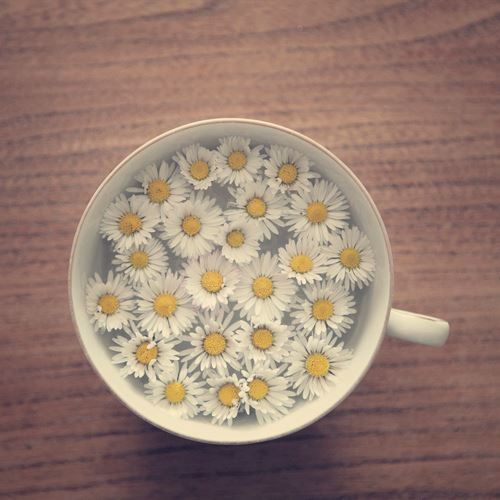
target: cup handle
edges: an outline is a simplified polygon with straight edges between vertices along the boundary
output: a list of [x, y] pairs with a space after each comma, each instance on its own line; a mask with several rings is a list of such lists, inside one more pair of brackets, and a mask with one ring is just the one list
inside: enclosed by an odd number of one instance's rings
[[387, 334], [392, 337], [402, 340], [433, 346], [441, 346], [446, 343], [449, 333], [449, 323], [441, 319], [414, 313], [397, 309], [392, 309], [389, 318], [387, 326]]

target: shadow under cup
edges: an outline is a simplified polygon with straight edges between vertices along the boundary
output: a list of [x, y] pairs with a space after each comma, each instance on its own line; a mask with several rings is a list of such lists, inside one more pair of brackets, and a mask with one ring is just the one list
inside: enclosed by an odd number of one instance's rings
[[[390, 309], [392, 293], [392, 261], [388, 238], [381, 218], [373, 202], [360, 182], [345, 165], [324, 148], [298, 133], [273, 124], [241, 119], [219, 119], [194, 123], [170, 131], [142, 146], [117, 166], [96, 191], [82, 217], [74, 239], [69, 271], [69, 290], [71, 310], [74, 323], [87, 358], [108, 386], [129, 409], [153, 425], [177, 435], [199, 441], [229, 444], [256, 442], [275, 438], [298, 430], [310, 424], [337, 406], [358, 384], [368, 369], [381, 343]], [[192, 143], [200, 143], [207, 148], [216, 148], [220, 137], [233, 135], [251, 137], [253, 144], [277, 144], [291, 147], [304, 153], [314, 163], [314, 167], [324, 178], [337, 184], [348, 200], [351, 212], [351, 224], [356, 225], [369, 237], [376, 259], [376, 275], [371, 285], [355, 295], [357, 312], [352, 329], [344, 334], [345, 345], [354, 351], [353, 359], [343, 371], [336, 385], [324, 396], [305, 402], [299, 400], [286, 416], [272, 423], [261, 425], [252, 417], [236, 421], [231, 427], [211, 424], [209, 418], [185, 420], [169, 415], [163, 408], [154, 405], [146, 399], [139, 385], [121, 377], [117, 366], [112, 364], [107, 341], [93, 331], [85, 308], [85, 288], [88, 277], [97, 271], [103, 275], [109, 268], [110, 257], [107, 243], [103, 241], [98, 230], [102, 215], [110, 202], [132, 184], [134, 176], [148, 164], [171, 158], [175, 152]]]

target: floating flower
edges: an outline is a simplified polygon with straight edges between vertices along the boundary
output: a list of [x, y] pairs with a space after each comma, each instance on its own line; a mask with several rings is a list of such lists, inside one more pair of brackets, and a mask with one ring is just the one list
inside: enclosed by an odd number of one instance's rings
[[247, 318], [258, 317], [259, 321], [281, 321], [284, 312], [288, 310], [296, 289], [294, 283], [286, 275], [279, 271], [277, 256], [271, 256], [271, 252], [267, 252], [262, 256], [256, 259], [249, 264], [242, 267], [240, 281], [235, 290], [234, 298], [238, 302], [235, 306], [236, 310], [243, 309], [243, 313]]
[[209, 386], [209, 389], [205, 396], [205, 400], [202, 406], [204, 410], [204, 414], [212, 417], [212, 422], [220, 425], [224, 423], [231, 425], [233, 420], [237, 415], [239, 411], [241, 403], [240, 393], [243, 389], [244, 381], [239, 379], [235, 374], [228, 376], [222, 376], [215, 372], [210, 372], [206, 380]]
[[354, 291], [369, 285], [375, 277], [375, 257], [368, 238], [355, 226], [349, 227], [350, 212], [347, 200], [338, 187], [315, 172], [311, 160], [298, 150], [274, 144], [264, 147], [243, 136], [221, 137], [216, 152], [195, 143], [178, 151], [172, 159], [149, 164], [137, 173], [133, 187], [128, 188], [107, 207], [98, 231], [112, 243], [112, 271], [104, 281], [97, 274], [87, 282], [86, 301], [89, 318], [96, 331], [118, 330], [111, 343], [112, 363], [118, 366], [121, 376], [142, 379], [147, 399], [186, 419], [202, 413], [215, 424], [231, 426], [242, 410], [253, 412], [261, 425], [286, 415], [298, 397], [308, 400], [326, 393], [353, 354], [338, 339], [354, 325], [355, 308]]
[[103, 237], [113, 242], [118, 250], [125, 250], [133, 245], [138, 245], [146, 243], [151, 237], [155, 230], [156, 225], [160, 222], [159, 216], [156, 209], [149, 204], [147, 200], [142, 199], [136, 196], [127, 199], [125, 195], [120, 194], [107, 208], [100, 226], [100, 231]]
[[101, 333], [112, 330], [121, 328], [134, 319], [132, 311], [135, 305], [134, 296], [134, 291], [126, 285], [125, 280], [119, 275], [114, 276], [112, 271], [109, 271], [105, 283], [96, 272], [94, 278], [89, 278], [86, 288], [86, 308], [91, 324], [95, 326]]
[[250, 413], [250, 408], [254, 409], [257, 419], [260, 424], [267, 423], [280, 418], [288, 413], [289, 408], [293, 406], [295, 402], [291, 397], [295, 394], [288, 389], [289, 383], [287, 379], [281, 375], [286, 366], [285, 365], [280, 368], [271, 368], [267, 363], [258, 363], [253, 365], [249, 364], [246, 370], [242, 370], [242, 374], [246, 381], [246, 385], [240, 396], [244, 398], [245, 412]]
[[238, 186], [252, 182], [263, 163], [263, 159], [260, 153], [262, 146], [257, 146], [251, 149], [250, 146], [250, 139], [233, 136], [220, 139], [220, 144], [215, 155], [215, 162], [218, 172], [218, 176], [222, 184], [233, 184]]
[[291, 352], [289, 358], [290, 366], [286, 375], [292, 380], [293, 388], [297, 390], [297, 394], [302, 394], [302, 398], [311, 400], [316, 396], [323, 396], [334, 383], [339, 372], [352, 357], [352, 351], [343, 348], [343, 343], [335, 344], [336, 340], [331, 332], [325, 335], [305, 337], [300, 334], [291, 344]]
[[239, 278], [239, 271], [236, 267], [223, 257], [219, 250], [208, 255], [203, 256], [196, 260], [188, 261], [185, 265], [184, 273], [185, 277], [185, 287], [187, 291], [191, 296], [194, 304], [200, 308], [213, 310], [218, 305], [227, 304], [229, 299], [232, 295]]
[[173, 158], [180, 167], [181, 172], [185, 179], [192, 185], [195, 190], [204, 190], [208, 188], [216, 178], [217, 174], [217, 170], [215, 164], [215, 153], [197, 144], [193, 144], [183, 149], [182, 152], [178, 152]]
[[276, 364], [287, 358], [288, 353], [288, 342], [291, 335], [289, 327], [276, 322], [257, 322], [255, 325], [241, 320], [239, 329], [236, 334], [243, 357], [247, 360], [257, 362], [263, 362], [268, 361], [271, 367], [275, 367]]
[[295, 278], [299, 284], [312, 283], [323, 278], [321, 274], [325, 273], [328, 269], [327, 262], [327, 257], [324, 252], [324, 249], [315, 242], [309, 239], [301, 239], [297, 242], [291, 240], [285, 247], [278, 250], [279, 256], [280, 266], [284, 273], [290, 278]]
[[325, 280], [318, 284], [308, 285], [303, 288], [306, 298], [297, 300], [292, 306], [292, 310], [291, 315], [294, 319], [294, 323], [306, 333], [313, 332], [317, 335], [326, 333], [328, 328], [332, 328], [339, 337], [352, 326], [353, 321], [349, 316], [356, 312], [354, 298], [340, 285], [329, 279]]
[[188, 192], [188, 188], [184, 179], [176, 168], [175, 165], [162, 161], [159, 168], [154, 164], [149, 165], [134, 178], [141, 184], [141, 187], [130, 187], [126, 191], [136, 194], [139, 199], [143, 200], [147, 200], [151, 207], [155, 208], [159, 214], [162, 206], [166, 204], [172, 206], [185, 200]]
[[373, 280], [375, 272], [375, 257], [368, 238], [357, 227], [345, 228], [339, 235], [334, 235], [327, 247], [327, 253], [330, 257], [329, 262], [330, 266], [330, 270], [336, 281], [342, 283], [349, 290], [353, 290], [357, 287], [361, 289]]
[[273, 233], [278, 235], [278, 227], [284, 226], [284, 222], [281, 219], [285, 207], [287, 203], [285, 197], [274, 192], [265, 186], [259, 178], [256, 182], [245, 184], [243, 188], [231, 192], [236, 200], [229, 202], [226, 214], [230, 221], [241, 223], [242, 222], [248, 222], [257, 224], [261, 232], [261, 238], [271, 239]]
[[269, 185], [272, 189], [283, 192], [291, 191], [306, 192], [311, 190], [311, 180], [320, 176], [317, 173], [310, 170], [311, 164], [310, 160], [303, 154], [289, 147], [276, 145], [272, 145], [265, 149], [269, 156], [269, 160], [265, 160], [265, 174], [269, 179]]
[[191, 343], [191, 347], [187, 349], [182, 353], [184, 357], [183, 361], [189, 366], [189, 372], [199, 367], [203, 371], [210, 369], [215, 369], [219, 374], [224, 375], [228, 372], [228, 365], [237, 371], [241, 367], [238, 361], [239, 353], [239, 346], [235, 338], [234, 332], [238, 326], [239, 322], [230, 323], [234, 317], [232, 313], [223, 318], [227, 311], [221, 310], [216, 313], [208, 313], [200, 317], [201, 326], [197, 327], [195, 331], [190, 333], [186, 339]]
[[201, 397], [206, 391], [204, 381], [198, 381], [199, 373], [188, 375], [186, 366], [179, 367], [179, 363], [175, 362], [173, 371], [168, 373], [164, 372], [160, 373], [157, 378], [149, 381], [145, 386], [146, 397], [154, 403], [165, 408], [173, 415], [183, 418], [191, 418], [199, 413], [199, 402], [201, 402]]
[[186, 258], [195, 258], [212, 251], [215, 245], [214, 240], [225, 222], [220, 208], [216, 205], [216, 201], [201, 193], [192, 193], [189, 199], [184, 203], [177, 205], [176, 210], [170, 212], [164, 221], [164, 232], [159, 236], [163, 239], [167, 240], [170, 247], [176, 255]]
[[185, 329], [190, 327], [196, 316], [195, 311], [191, 303], [188, 295], [183, 286], [183, 280], [175, 273], [167, 270], [167, 273], [159, 278], [145, 283], [138, 291], [139, 298], [137, 302], [140, 324], [143, 329], [152, 333], [158, 333], [166, 337], [172, 335], [179, 336]]
[[137, 378], [147, 375], [149, 379], [155, 378], [159, 372], [169, 373], [174, 369], [174, 362], [179, 358], [174, 347], [180, 342], [177, 338], [167, 339], [155, 340], [149, 335], [144, 334], [131, 322], [131, 327], [130, 336], [116, 336], [113, 340], [115, 345], [109, 346], [111, 350], [116, 352], [112, 359], [113, 364], [125, 364], [120, 371], [121, 375], [125, 377], [132, 375]]
[[136, 246], [134, 245], [126, 249], [117, 252], [112, 262], [118, 273], [122, 273], [132, 285], [138, 285], [149, 280], [155, 279], [165, 272], [168, 267], [168, 258], [163, 243], [153, 237], [148, 243]]
[[233, 222], [224, 225], [217, 236], [216, 243], [222, 246], [221, 252], [228, 260], [239, 264], [248, 263], [259, 255], [261, 232], [255, 224], [243, 222]]
[[302, 238], [311, 239], [320, 243], [324, 243], [328, 241], [331, 234], [345, 227], [349, 218], [348, 205], [346, 198], [334, 184], [324, 180], [314, 181], [311, 191], [300, 194], [291, 194], [291, 207], [289, 211], [285, 216], [290, 229]]

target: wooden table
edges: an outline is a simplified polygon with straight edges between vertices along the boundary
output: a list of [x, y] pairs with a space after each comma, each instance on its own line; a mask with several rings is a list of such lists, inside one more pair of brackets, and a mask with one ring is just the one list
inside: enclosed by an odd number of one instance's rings
[[[1, 337], [0, 493], [13, 498], [321, 498], [365, 496], [427, 498], [500, 495], [500, 140], [499, 72], [500, 2], [478, 0], [250, 2], [208, 1], [15, 1], [0, 2], [0, 194]], [[172, 127], [199, 119], [220, 116], [243, 116], [277, 122], [305, 133], [337, 153], [365, 183], [384, 216], [394, 251], [397, 306], [450, 319], [452, 334], [447, 346], [438, 350], [387, 339], [374, 366], [355, 393], [334, 412], [306, 430], [278, 441], [238, 448], [202, 445], [165, 434], [135, 417], [113, 397], [85, 360], [70, 320], [66, 286], [67, 265], [73, 234], [88, 199], [110, 169], [139, 144]]]

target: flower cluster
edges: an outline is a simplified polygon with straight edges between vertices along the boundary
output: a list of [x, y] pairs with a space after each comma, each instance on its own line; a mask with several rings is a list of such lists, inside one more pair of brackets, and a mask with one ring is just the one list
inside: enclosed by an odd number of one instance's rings
[[315, 172], [311, 161], [300, 152], [280, 145], [252, 145], [249, 138], [225, 137], [214, 151], [195, 143], [176, 153], [171, 160], [149, 165], [134, 178], [136, 182], [109, 205], [100, 224], [100, 232], [113, 248], [112, 268], [104, 279], [97, 273], [87, 281], [87, 314], [96, 332], [114, 334], [111, 361], [120, 366], [120, 374], [143, 379], [146, 398], [185, 419], [201, 414], [211, 417], [213, 423], [230, 425], [241, 413], [254, 413], [260, 424], [282, 418], [299, 398], [307, 400], [320, 396], [332, 388], [352, 354], [340, 339], [353, 327], [356, 311], [356, 295], [375, 278], [375, 258], [367, 237], [351, 223], [348, 201], [338, 187]]

